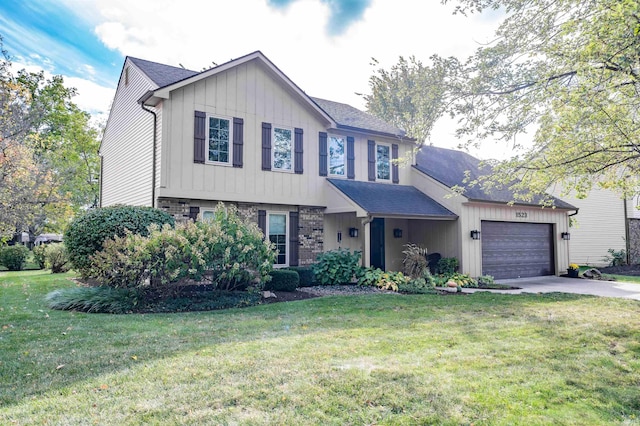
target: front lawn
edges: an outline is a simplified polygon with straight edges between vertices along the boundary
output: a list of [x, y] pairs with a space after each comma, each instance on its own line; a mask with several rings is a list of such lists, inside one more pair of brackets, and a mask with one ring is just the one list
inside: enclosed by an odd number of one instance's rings
[[0, 424], [336, 424], [472, 424], [476, 425], [549, 424], [640, 424], [640, 302], [572, 295], [503, 295], [481, 292], [470, 295], [430, 295], [408, 296], [389, 294], [327, 297], [232, 310], [173, 314], [118, 315], [72, 313], [47, 309], [42, 299], [50, 290], [73, 285], [65, 276], [33, 272], [0, 273]]

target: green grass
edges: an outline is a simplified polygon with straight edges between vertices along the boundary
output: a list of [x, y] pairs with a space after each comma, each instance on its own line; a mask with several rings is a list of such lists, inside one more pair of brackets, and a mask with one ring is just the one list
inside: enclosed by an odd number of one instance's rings
[[481, 292], [470, 295], [404, 295], [384, 294], [329, 297], [222, 311], [169, 314], [123, 315], [89, 314], [47, 310], [43, 296], [55, 289], [74, 285], [66, 277], [39, 272], [0, 273], [0, 424], [251, 424], [308, 424], [329, 425], [358, 424], [531, 425], [640, 424], [640, 302], [572, 295], [506, 295]]

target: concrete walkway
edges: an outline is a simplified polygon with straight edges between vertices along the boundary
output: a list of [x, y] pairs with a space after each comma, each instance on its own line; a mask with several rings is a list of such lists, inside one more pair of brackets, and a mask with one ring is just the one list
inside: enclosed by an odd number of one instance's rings
[[510, 285], [514, 287], [519, 287], [519, 290], [503, 290], [463, 289], [464, 292], [488, 291], [498, 293], [512, 294], [529, 293], [543, 293], [556, 292], [571, 293], [609, 297], [614, 297], [640, 300], [640, 284], [592, 280], [586, 279], [578, 279], [550, 276], [540, 277], [500, 280], [496, 280], [497, 283]]

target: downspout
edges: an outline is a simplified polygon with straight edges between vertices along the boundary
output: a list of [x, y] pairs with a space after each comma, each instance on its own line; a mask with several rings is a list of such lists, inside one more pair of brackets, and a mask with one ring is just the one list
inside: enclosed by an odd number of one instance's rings
[[156, 112], [146, 107], [144, 103], [150, 96], [153, 92], [148, 92], [144, 97], [139, 100], [140, 105], [143, 110], [153, 115], [153, 138], [152, 157], [152, 173], [151, 196], [152, 198], [151, 203], [151, 207], [156, 207], [155, 199], [156, 169], [156, 158], [157, 150], [156, 146], [157, 142], [157, 116]]

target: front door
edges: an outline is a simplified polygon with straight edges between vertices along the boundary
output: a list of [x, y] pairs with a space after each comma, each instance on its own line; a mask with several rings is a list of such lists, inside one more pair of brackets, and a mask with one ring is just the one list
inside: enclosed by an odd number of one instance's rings
[[370, 224], [370, 263], [372, 267], [385, 270], [385, 241], [384, 218], [375, 218]]

